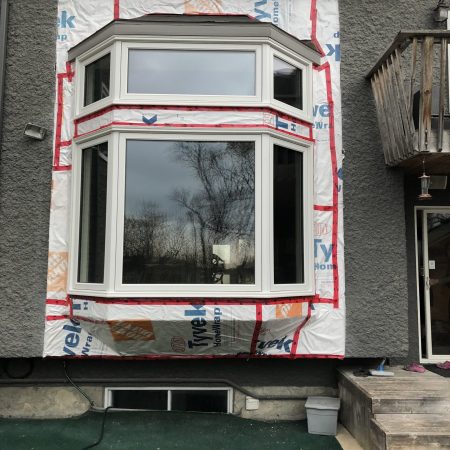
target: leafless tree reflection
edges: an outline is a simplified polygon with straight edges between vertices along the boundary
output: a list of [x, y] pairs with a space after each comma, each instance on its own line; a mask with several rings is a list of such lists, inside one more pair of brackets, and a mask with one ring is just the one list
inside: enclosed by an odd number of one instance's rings
[[[172, 166], [181, 166], [188, 175], [182, 180], [173, 179], [163, 196], [155, 201], [150, 192], [146, 193], [139, 209], [131, 213], [126, 213], [124, 235], [124, 264], [123, 279], [125, 283], [224, 283], [243, 284], [254, 283], [255, 150], [253, 142], [171, 142], [170, 151], [165, 150], [168, 176]], [[133, 176], [127, 169], [127, 178]]]

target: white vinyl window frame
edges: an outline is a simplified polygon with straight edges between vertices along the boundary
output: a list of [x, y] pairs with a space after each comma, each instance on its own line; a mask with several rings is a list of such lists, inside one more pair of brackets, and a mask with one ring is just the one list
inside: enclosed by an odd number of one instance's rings
[[[251, 133], [245, 129], [235, 129], [232, 133], [226, 134], [213, 130], [186, 129], [180, 134], [178, 129], [160, 129], [156, 132], [133, 131], [128, 128], [119, 127], [109, 131], [101, 131], [94, 137], [83, 137], [75, 140], [73, 151], [72, 202], [71, 215], [69, 273], [69, 293], [76, 295], [89, 295], [100, 292], [108, 297], [168, 297], [193, 298], [198, 297], [261, 298], [314, 295], [313, 189], [313, 152], [312, 143], [273, 131], [264, 131]], [[197, 284], [171, 285], [151, 284], [131, 285], [122, 283], [126, 143], [128, 139], [135, 140], [246, 141], [255, 142], [255, 283], [251, 285], [235, 285]], [[274, 284], [273, 228], [273, 160], [274, 144], [300, 152], [303, 156], [303, 254], [304, 282], [295, 284]], [[104, 280], [104, 284], [81, 283], [77, 282], [80, 211], [82, 150], [103, 142], [108, 142], [108, 167]]]
[[[306, 290], [312, 290], [312, 286], [308, 287], [309, 282], [314, 276], [314, 269], [313, 265], [314, 257], [312, 235], [313, 237], [313, 197], [312, 193], [313, 179], [313, 161], [311, 157], [311, 152], [307, 152], [304, 147], [300, 146], [296, 142], [278, 138], [270, 138], [270, 143], [269, 148], [270, 154], [268, 158], [270, 175], [268, 186], [270, 190], [269, 197], [269, 205], [270, 217], [269, 222], [270, 226], [269, 230], [270, 242], [269, 241], [271, 267], [270, 272], [270, 285], [269, 289], [271, 293], [279, 293], [295, 295], [299, 289], [299, 285], [304, 285]], [[274, 184], [274, 149], [275, 145], [302, 153], [302, 199], [303, 203], [302, 214], [303, 248], [303, 269], [304, 283], [276, 284], [274, 280], [275, 276], [274, 239], [274, 202], [273, 198]]]
[[[418, 341], [419, 361], [425, 364], [438, 363], [449, 359], [449, 355], [445, 355], [433, 354], [432, 339], [431, 316], [430, 294], [429, 287], [426, 289], [426, 284], [430, 277], [429, 269], [428, 246], [428, 238], [427, 215], [431, 213], [450, 213], [450, 206], [414, 206], [414, 213], [415, 248], [416, 270], [416, 283], [417, 305]], [[418, 229], [419, 221], [421, 222], [422, 230], [422, 261], [419, 257]], [[424, 332], [422, 331], [421, 320], [421, 298], [424, 303], [423, 307], [425, 328]], [[423, 273], [424, 284], [422, 293], [420, 289], [420, 268], [423, 263]], [[422, 338], [425, 337], [425, 349], [422, 345]]]
[[[200, 105], [211, 104], [224, 106], [253, 104], [262, 102], [262, 53], [261, 46], [245, 44], [205, 43], [207, 42], [193, 43], [167, 42], [156, 43], [152, 42], [121, 42], [120, 86], [119, 98], [124, 102], [135, 104], [146, 103], [176, 105], [184, 104], [193, 105]], [[161, 50], [210, 51], [251, 52], [255, 53], [255, 95], [212, 95], [164, 94], [138, 93], [128, 93], [129, 53], [130, 50]]]
[[[114, 258], [115, 252], [115, 242], [113, 226], [111, 218], [115, 213], [115, 203], [112, 197], [115, 190], [113, 187], [113, 181], [117, 176], [117, 152], [114, 151], [116, 136], [115, 134], [107, 134], [79, 144], [73, 153], [72, 158], [72, 192], [70, 232], [69, 233], [71, 243], [70, 247], [69, 270], [69, 285], [74, 292], [85, 292], [89, 295], [91, 293], [102, 292], [106, 293], [113, 280], [113, 273], [111, 273], [111, 262]], [[103, 283], [84, 283], [78, 281], [78, 261], [81, 256], [79, 253], [81, 209], [82, 175], [82, 160], [83, 150], [107, 142], [108, 150], [107, 189], [104, 264], [104, 270]]]
[[[266, 61], [265, 71], [270, 74], [269, 86], [270, 100], [271, 104], [277, 109], [287, 114], [297, 117], [303, 117], [307, 120], [311, 120], [308, 112], [312, 110], [312, 75], [311, 64], [306, 60], [286, 50], [283, 51], [272, 49], [269, 61]], [[301, 70], [302, 78], [302, 109], [297, 108], [275, 99], [274, 96], [274, 58], [277, 58]]]
[[[139, 295], [146, 295], [150, 293], [155, 297], [178, 296], [212, 296], [236, 294], [241, 295], [256, 294], [261, 291], [261, 261], [262, 257], [261, 240], [261, 147], [261, 136], [255, 135], [232, 135], [228, 134], [206, 133], [200, 134], [171, 132], [173, 133], [120, 133], [119, 143], [118, 200], [116, 227], [117, 244], [116, 257], [115, 291], [122, 293], [133, 293]], [[127, 140], [168, 141], [209, 141], [224, 142], [241, 141], [254, 142], [255, 146], [255, 269], [255, 284], [225, 284], [221, 285], [209, 284], [126, 284], [122, 283], [123, 263], [124, 219], [125, 202], [126, 146]]]
[[[172, 391], [191, 391], [195, 392], [210, 391], [219, 391], [227, 393], [227, 414], [233, 414], [233, 388], [229, 387], [184, 387], [180, 386], [172, 387], [151, 387], [145, 386], [147, 387], [108, 387], [104, 388], [104, 408], [111, 408], [113, 404], [113, 393], [116, 391], [166, 391], [168, 395], [167, 398], [167, 411], [172, 411]], [[137, 409], [114, 408], [115, 410], [132, 411]]]
[[[313, 75], [312, 62], [270, 39], [243, 39], [203, 37], [179, 39], [180, 38], [133, 36], [116, 36], [95, 46], [75, 59], [75, 86], [76, 90], [75, 111], [75, 119], [80, 118], [114, 104], [210, 106], [247, 107], [269, 107], [296, 118], [312, 123], [313, 95]], [[199, 50], [254, 51], [256, 55], [255, 82], [255, 96], [234, 95], [200, 95], [134, 94], [127, 93], [128, 77], [128, 49], [146, 49], [161, 49], [174, 50], [178, 49], [191, 50]], [[302, 93], [303, 103], [301, 110], [274, 99], [273, 62], [274, 56], [302, 70]], [[110, 95], [96, 102], [84, 106], [85, 67], [108, 53], [111, 53], [110, 68]]]
[[[81, 112], [85, 115], [94, 112], [112, 104], [117, 90], [117, 72], [115, 69], [120, 62], [118, 59], [117, 44], [115, 44], [106, 46], [96, 47], [87, 52], [79, 58], [77, 58], [75, 65], [75, 88], [77, 93], [76, 97], [75, 106], [76, 113], [78, 116]], [[84, 104], [85, 92], [85, 75], [86, 67], [107, 55], [110, 54], [110, 78], [109, 95], [106, 97], [85, 106]]]

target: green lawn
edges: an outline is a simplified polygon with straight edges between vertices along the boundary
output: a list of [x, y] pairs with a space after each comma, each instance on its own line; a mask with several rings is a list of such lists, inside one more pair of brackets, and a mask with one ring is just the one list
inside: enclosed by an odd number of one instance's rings
[[[103, 440], [95, 449], [100, 450], [110, 449], [119, 450], [143, 449], [160, 450], [241, 450], [342, 450], [335, 437], [311, 435], [307, 433], [306, 421], [269, 423], [242, 419], [230, 415], [201, 413], [155, 412], [108, 412], [105, 424], [105, 432]], [[100, 434], [102, 419], [102, 413], [90, 413], [80, 417], [61, 420], [28, 420], [0, 419], [0, 450], [80, 450], [96, 442]]]

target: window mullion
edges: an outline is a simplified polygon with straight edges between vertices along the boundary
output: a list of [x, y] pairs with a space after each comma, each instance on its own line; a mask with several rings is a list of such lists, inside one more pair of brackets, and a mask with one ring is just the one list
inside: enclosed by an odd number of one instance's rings
[[109, 151], [108, 183], [107, 208], [106, 246], [105, 251], [105, 289], [110, 292], [114, 290], [115, 268], [115, 263], [116, 247], [117, 201], [118, 185], [116, 181], [118, 176], [118, 157], [117, 153], [118, 147], [118, 133], [112, 133], [108, 141]]
[[273, 87], [272, 76], [272, 70], [273, 62], [272, 64], [273, 54], [273, 49], [267, 44], [262, 45], [262, 67], [259, 68], [260, 72], [262, 72], [262, 102], [265, 104], [270, 104], [271, 100]]
[[272, 212], [272, 194], [271, 165], [272, 146], [271, 139], [268, 135], [262, 135], [262, 166], [261, 189], [261, 199], [262, 219], [261, 223], [262, 231], [262, 250], [261, 254], [262, 274], [262, 292], [269, 292], [271, 284], [272, 274], [272, 224], [273, 217]]

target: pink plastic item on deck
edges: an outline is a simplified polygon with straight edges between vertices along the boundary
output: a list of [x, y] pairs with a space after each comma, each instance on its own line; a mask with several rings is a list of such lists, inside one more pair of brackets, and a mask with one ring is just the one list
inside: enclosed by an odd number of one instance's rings
[[437, 367], [442, 369], [449, 370], [450, 370], [450, 361], [445, 361], [444, 363], [440, 363], [436, 364]]
[[426, 370], [421, 364], [414, 362], [404, 367], [404, 370], [411, 371], [411, 372], [424, 373]]

